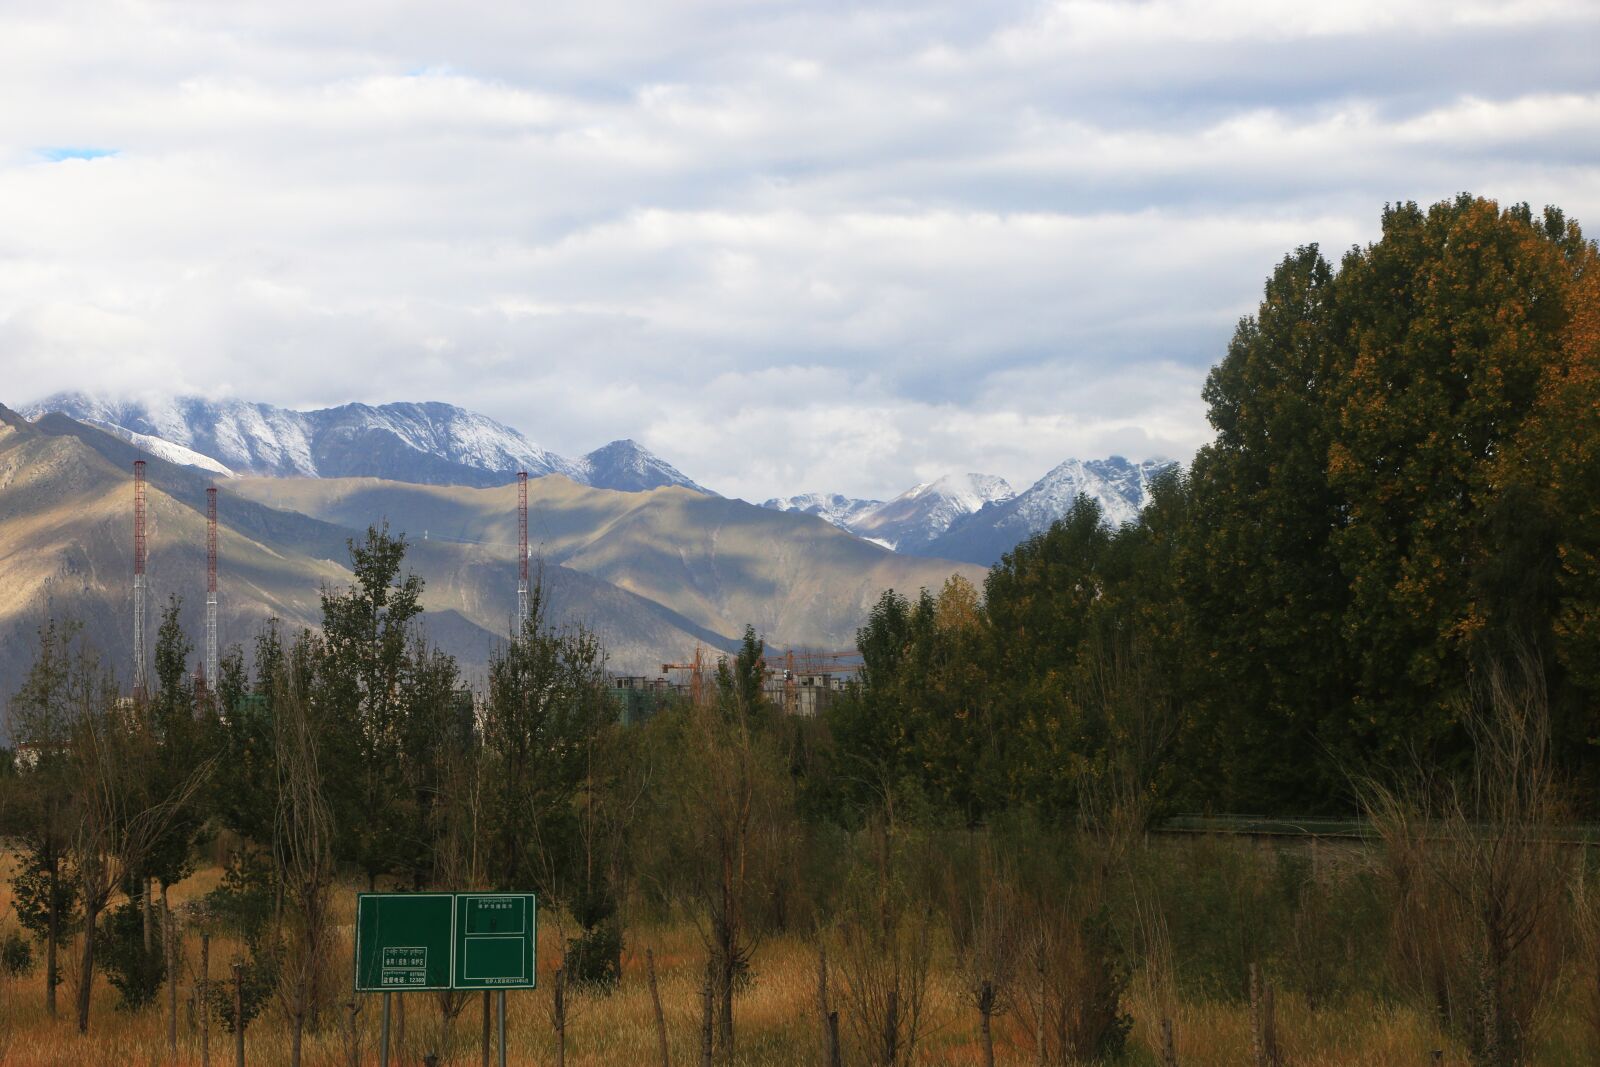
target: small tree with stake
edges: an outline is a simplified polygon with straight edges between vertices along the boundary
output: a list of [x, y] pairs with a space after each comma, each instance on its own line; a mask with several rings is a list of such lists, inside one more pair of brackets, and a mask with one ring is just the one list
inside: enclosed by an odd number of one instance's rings
[[6, 806], [8, 835], [19, 849], [21, 861], [12, 882], [19, 922], [45, 944], [46, 990], [46, 1012], [53, 1017], [57, 1012], [56, 990], [61, 981], [59, 946], [77, 928], [80, 882], [72, 862], [72, 839], [79, 797], [69, 742], [76, 713], [75, 694], [91, 670], [88, 650], [82, 645], [78, 626], [49, 620], [38, 630], [38, 651], [30, 671], [9, 706], [12, 737], [27, 744], [28, 758], [18, 760], [20, 773], [6, 784], [11, 787]]

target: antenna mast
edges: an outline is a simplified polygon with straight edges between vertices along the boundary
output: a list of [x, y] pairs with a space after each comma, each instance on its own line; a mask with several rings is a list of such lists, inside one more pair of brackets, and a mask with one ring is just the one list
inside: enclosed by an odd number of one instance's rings
[[218, 679], [217, 582], [218, 543], [217, 520], [217, 487], [207, 487], [207, 586], [205, 628], [205, 678], [207, 691], [213, 694], [217, 692]]
[[146, 692], [147, 683], [144, 627], [146, 583], [145, 474], [146, 464], [142, 459], [133, 462], [134, 484], [134, 564], [133, 587], [133, 653], [134, 657], [133, 690], [135, 698], [142, 700]]
[[530, 608], [529, 601], [529, 556], [528, 533], [528, 476], [526, 471], [518, 472], [519, 571], [518, 594], [518, 624], [519, 630], [528, 618]]

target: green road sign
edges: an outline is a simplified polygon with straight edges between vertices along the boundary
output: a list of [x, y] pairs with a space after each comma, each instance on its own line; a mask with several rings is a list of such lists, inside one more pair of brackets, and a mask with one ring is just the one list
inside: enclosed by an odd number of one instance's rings
[[362, 991], [442, 990], [451, 988], [454, 942], [454, 896], [446, 893], [406, 893], [398, 894], [358, 894], [355, 937], [355, 990]]
[[533, 988], [535, 984], [536, 905], [533, 894], [485, 894], [456, 894], [456, 922], [453, 985], [454, 989]]

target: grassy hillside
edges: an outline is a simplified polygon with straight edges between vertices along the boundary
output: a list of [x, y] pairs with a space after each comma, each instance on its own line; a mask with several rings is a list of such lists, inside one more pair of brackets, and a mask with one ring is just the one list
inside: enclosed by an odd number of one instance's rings
[[[544, 563], [580, 572], [666, 607], [705, 631], [733, 637], [749, 622], [776, 644], [848, 646], [871, 604], [884, 589], [938, 588], [954, 572], [981, 581], [982, 567], [902, 556], [850, 535], [815, 517], [775, 511], [677, 488], [630, 493], [591, 489], [557, 475], [530, 480], [530, 545]], [[414, 540], [427, 536], [426, 548], [445, 545], [471, 549], [513, 567], [516, 553], [515, 485], [484, 489], [426, 486], [369, 479], [240, 479], [229, 488], [260, 503], [348, 526], [364, 525], [381, 515]]]

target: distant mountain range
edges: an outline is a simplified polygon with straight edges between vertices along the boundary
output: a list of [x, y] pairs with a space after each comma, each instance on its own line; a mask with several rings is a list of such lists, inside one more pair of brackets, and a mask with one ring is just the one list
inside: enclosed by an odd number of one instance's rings
[[[731, 649], [748, 622], [776, 647], [847, 648], [882, 589], [938, 588], [954, 572], [980, 581], [981, 567], [899, 555], [808, 515], [786, 514], [676, 485], [623, 491], [593, 487], [556, 472], [530, 481], [530, 531], [553, 624], [584, 623], [601, 635], [616, 670], [655, 674], [666, 660], [680, 660], [698, 645]], [[126, 684], [131, 630], [131, 462], [147, 460], [151, 634], [169, 594], [183, 598], [181, 621], [198, 636], [205, 588], [205, 490], [217, 473], [139, 438], [49, 412], [30, 422], [0, 406], [0, 703], [16, 690], [33, 652], [32, 629], [48, 615], [77, 620]], [[278, 617], [291, 632], [320, 622], [319, 591], [351, 581], [345, 542], [384, 520], [412, 542], [406, 565], [424, 578], [427, 633], [479, 680], [494, 643], [508, 632], [516, 600], [516, 489], [507, 476], [494, 486], [442, 485], [367, 477], [236, 477], [220, 481], [219, 519], [222, 644], [250, 643], [268, 617]], [[583, 476], [647, 480], [662, 474], [623, 447], [587, 457]]]
[[812, 513], [846, 530], [904, 553], [990, 565], [1024, 539], [1044, 530], [1065, 514], [1079, 494], [1097, 501], [1109, 526], [1135, 521], [1148, 499], [1150, 481], [1176, 464], [1158, 460], [1134, 462], [1117, 455], [1104, 460], [1066, 460], [1019, 495], [1002, 477], [978, 474], [954, 475], [916, 486], [887, 503], [819, 493], [767, 500], [762, 506], [776, 510]]
[[[148, 454], [215, 475], [314, 478], [372, 477], [422, 485], [500, 486], [524, 469], [534, 478], [558, 474], [582, 486], [633, 493], [675, 486], [713, 497], [714, 493], [632, 440], [617, 440], [573, 461], [541, 447], [516, 430], [483, 415], [443, 403], [352, 404], [303, 412], [266, 404], [185, 396], [162, 400], [124, 400], [75, 392], [55, 395], [21, 409], [31, 419], [53, 411], [99, 429]], [[1134, 520], [1146, 502], [1150, 479], [1173, 464], [1162, 461], [1135, 462], [1115, 456], [1102, 460], [1068, 460], [1019, 494], [1001, 477], [973, 473], [952, 475], [914, 487], [887, 502], [820, 492], [764, 501], [764, 509], [808, 514], [898, 553], [990, 565], [1022, 540], [1050, 526], [1081, 493], [1099, 502], [1109, 526]]]
[[533, 478], [555, 473], [592, 487], [639, 492], [671, 485], [711, 493], [630, 439], [615, 441], [575, 461], [539, 447], [517, 431], [481, 414], [443, 403], [352, 404], [302, 412], [266, 404], [183, 396], [160, 401], [114, 400], [81, 393], [61, 393], [20, 409], [30, 419], [53, 411], [97, 427], [166, 460], [223, 474], [283, 477], [377, 477], [422, 484], [495, 486], [524, 470]]

